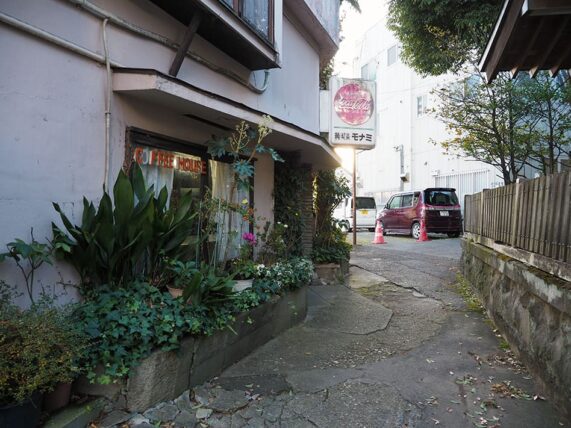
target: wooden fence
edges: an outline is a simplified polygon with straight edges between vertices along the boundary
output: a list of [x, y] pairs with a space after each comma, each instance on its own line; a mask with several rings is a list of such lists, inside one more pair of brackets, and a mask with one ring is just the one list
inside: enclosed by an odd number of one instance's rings
[[465, 196], [465, 231], [488, 238], [496, 242], [544, 256], [559, 261], [571, 263], [571, 172], [547, 176]]

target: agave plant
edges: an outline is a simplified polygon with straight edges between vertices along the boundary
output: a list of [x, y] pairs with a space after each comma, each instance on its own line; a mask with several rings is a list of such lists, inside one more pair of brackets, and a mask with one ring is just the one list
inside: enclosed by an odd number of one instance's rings
[[155, 277], [161, 270], [161, 264], [164, 257], [176, 258], [180, 253], [182, 243], [191, 232], [194, 215], [191, 211], [191, 197], [187, 194], [181, 199], [177, 207], [168, 207], [168, 192], [164, 187], [155, 198], [154, 186], [147, 187], [139, 165], [134, 165], [129, 176], [120, 171], [113, 189], [113, 201], [105, 189], [98, 207], [84, 197], [83, 202], [84, 207], [81, 225], [73, 225], [57, 203], [52, 204], [60, 215], [65, 232], [52, 222], [53, 242], [58, 254], [71, 263], [81, 276], [82, 284], [91, 286], [105, 284], [120, 286], [140, 276]]

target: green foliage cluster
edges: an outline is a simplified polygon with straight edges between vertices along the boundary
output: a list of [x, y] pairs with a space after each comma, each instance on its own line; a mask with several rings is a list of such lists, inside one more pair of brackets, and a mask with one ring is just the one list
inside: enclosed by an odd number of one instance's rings
[[[89, 380], [101, 383], [109, 383], [114, 379], [126, 376], [131, 368], [135, 366], [155, 349], [170, 350], [178, 348], [180, 340], [185, 333], [196, 334], [201, 332], [201, 324], [199, 314], [195, 315], [193, 306], [183, 304], [166, 293], [145, 282], [132, 282], [121, 288], [113, 288], [106, 285], [100, 286], [94, 294], [77, 308], [74, 315], [77, 323], [86, 333], [90, 339], [92, 346], [84, 362]], [[96, 374], [96, 367], [101, 363], [105, 372]]]
[[24, 401], [34, 393], [51, 391], [59, 383], [71, 382], [80, 372], [78, 360], [87, 348], [87, 339], [81, 330], [72, 321], [67, 311], [56, 308], [42, 301], [35, 304], [29, 309], [23, 310], [11, 304], [11, 296], [4, 283], [0, 281], [0, 406]]
[[82, 287], [87, 288], [104, 285], [119, 286], [129, 283], [138, 277], [145, 276], [155, 283], [160, 281], [164, 258], [178, 258], [183, 250], [182, 243], [195, 227], [190, 194], [184, 195], [176, 206], [167, 207], [168, 193], [164, 187], [156, 197], [153, 186], [147, 187], [140, 168], [134, 164], [129, 177], [121, 170], [113, 188], [113, 201], [105, 189], [97, 210], [85, 197], [81, 225], [74, 225], [63, 212], [59, 205], [54, 202], [54, 207], [60, 215], [65, 232], [52, 222], [53, 240], [58, 254], [71, 263], [80, 274]]
[[324, 170], [317, 173], [314, 178], [313, 184], [314, 202], [315, 224], [315, 232], [313, 244], [313, 252], [312, 257], [315, 262], [322, 263], [338, 263], [343, 260], [348, 260], [350, 256], [351, 246], [345, 239], [345, 234], [340, 226], [333, 216], [334, 209], [346, 198], [352, 195], [346, 177], [337, 176], [334, 170]]
[[466, 62], [475, 63], [483, 51], [500, 10], [503, 0], [390, 0], [389, 7], [388, 26], [396, 35], [402, 45], [400, 55], [403, 61], [422, 75], [439, 75], [448, 72], [458, 72]]
[[4, 253], [0, 253], [0, 263], [10, 258], [14, 261], [21, 272], [24, 279], [27, 293], [31, 303], [34, 304], [34, 298], [35, 272], [45, 263], [52, 264], [52, 248], [47, 244], [43, 244], [35, 240], [32, 229], [31, 234], [31, 242], [28, 243], [20, 239], [15, 239], [14, 241], [7, 244], [8, 251]]
[[252, 128], [246, 122], [242, 121], [235, 127], [235, 132], [228, 137], [214, 137], [207, 142], [208, 148], [208, 153], [214, 158], [220, 158], [229, 157], [232, 161], [232, 166], [237, 187], [246, 190], [250, 188], [250, 180], [254, 174], [254, 167], [253, 163], [256, 153], [268, 153], [275, 162], [283, 162], [281, 156], [273, 149], [262, 145], [263, 141], [272, 131], [270, 127], [272, 121], [270, 117], [266, 115], [256, 129]]
[[439, 142], [446, 151], [472, 157], [500, 169], [505, 185], [515, 182], [527, 165], [535, 167], [540, 166], [544, 173], [554, 172], [559, 157], [571, 149], [571, 103], [571, 89], [560, 79], [551, 79], [544, 73], [540, 73], [535, 80], [520, 73], [515, 80], [502, 73], [490, 84], [486, 84], [484, 76], [476, 74], [465, 80], [451, 84], [436, 91], [438, 104], [435, 110], [436, 116], [444, 122], [453, 135], [449, 140]]
[[289, 163], [287, 167], [280, 165], [276, 165], [274, 177], [274, 217], [276, 224], [287, 225], [287, 230], [283, 230], [283, 236], [288, 252], [292, 255], [301, 256], [303, 252], [302, 240], [303, 228], [310, 225], [304, 225], [303, 212], [303, 198], [299, 196], [305, 194], [307, 186], [309, 170], [299, 167], [295, 167]]

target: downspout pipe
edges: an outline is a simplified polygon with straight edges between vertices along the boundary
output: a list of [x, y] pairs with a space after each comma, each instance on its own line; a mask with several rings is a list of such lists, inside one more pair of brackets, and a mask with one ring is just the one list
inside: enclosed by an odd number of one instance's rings
[[[116, 15], [109, 12], [86, 0], [68, 0], [73, 4], [98, 17], [104, 19], [116, 26], [122, 28], [146, 38], [152, 40], [177, 51], [179, 47], [179, 44], [157, 33], [145, 29], [135, 25]], [[251, 73], [249, 79], [245, 80], [235, 73], [225, 68], [215, 65], [208, 60], [194, 53], [187, 52], [186, 56], [217, 73], [221, 74], [229, 78], [246, 87], [253, 92], [260, 94], [264, 93], [268, 87], [270, 74], [269, 70], [265, 70], [264, 82], [261, 87], [256, 87], [250, 80], [253, 73]]]

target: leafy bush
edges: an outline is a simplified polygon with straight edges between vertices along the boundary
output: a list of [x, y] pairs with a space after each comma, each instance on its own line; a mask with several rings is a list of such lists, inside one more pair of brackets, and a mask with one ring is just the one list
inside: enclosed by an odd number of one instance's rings
[[70, 321], [66, 311], [40, 303], [27, 310], [23, 310], [12, 305], [4, 293], [0, 303], [0, 405], [20, 402], [28, 398], [35, 392], [44, 392], [52, 390], [58, 382], [71, 382], [79, 373], [78, 357], [86, 348], [87, 340], [81, 331]]
[[232, 277], [226, 275], [222, 276], [218, 275], [214, 267], [205, 263], [201, 263], [200, 269], [197, 269], [183, 286], [183, 293], [182, 298], [184, 302], [192, 302], [192, 304], [203, 305], [210, 308], [230, 300], [234, 297], [233, 287], [234, 283]]
[[52, 223], [53, 241], [59, 255], [68, 260], [76, 269], [82, 278], [82, 286], [108, 284], [116, 286], [128, 283], [140, 275], [145, 274], [154, 283], [160, 282], [160, 275], [163, 270], [162, 262], [165, 257], [177, 258], [184, 249], [181, 244], [192, 231], [194, 214], [191, 210], [191, 194], [183, 196], [176, 207], [167, 208], [168, 192], [164, 187], [155, 198], [153, 185], [147, 188], [140, 168], [135, 163], [128, 178], [124, 172], [120, 171], [113, 189], [113, 201], [105, 190], [97, 209], [84, 197], [83, 202], [84, 207], [81, 225], [73, 225], [57, 203], [52, 204], [60, 216], [66, 231], [62, 231], [58, 226]]
[[[96, 380], [100, 383], [109, 383], [114, 379], [126, 376], [131, 368], [135, 366], [155, 349], [170, 350], [178, 348], [179, 342], [183, 335], [189, 333], [196, 334], [201, 332], [200, 309], [195, 316], [191, 306], [183, 305], [169, 295], [144, 282], [133, 282], [118, 290], [106, 285], [101, 287], [85, 302], [78, 307], [74, 314], [78, 323], [91, 339], [92, 347], [84, 363], [87, 369], [87, 375], [90, 380]], [[99, 363], [104, 367], [104, 372], [97, 377], [95, 370]]]
[[345, 235], [339, 222], [333, 218], [333, 211], [345, 198], [349, 197], [351, 193], [347, 181], [344, 177], [339, 177], [332, 171], [321, 171], [316, 174], [314, 181], [314, 206], [316, 225], [314, 238], [312, 259], [319, 263], [338, 263], [343, 260], [348, 260], [350, 256], [351, 246], [345, 240]]
[[312, 254], [312, 259], [317, 263], [338, 263], [344, 260], [349, 260], [352, 247], [350, 244], [344, 241], [340, 241], [335, 244], [328, 247], [314, 247]]

